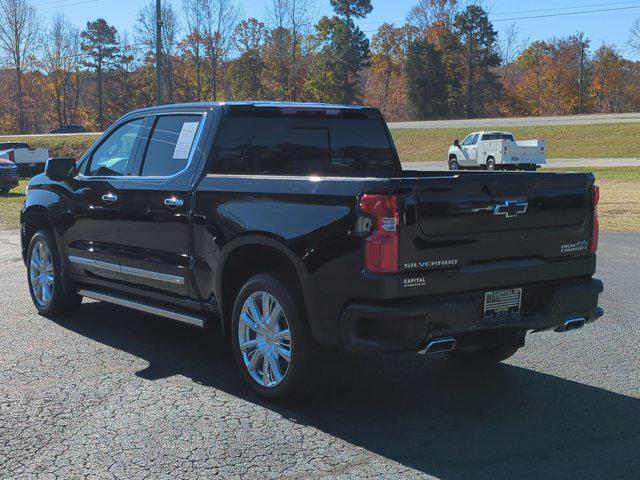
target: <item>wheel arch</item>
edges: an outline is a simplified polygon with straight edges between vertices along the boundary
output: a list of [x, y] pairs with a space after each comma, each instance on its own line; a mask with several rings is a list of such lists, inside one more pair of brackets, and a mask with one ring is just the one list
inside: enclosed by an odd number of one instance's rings
[[20, 232], [21, 236], [21, 252], [25, 264], [30, 241], [38, 230], [45, 228], [50, 230], [54, 234], [58, 248], [59, 248], [59, 236], [55, 230], [54, 221], [49, 211], [44, 207], [40, 205], [34, 205], [25, 209], [21, 215], [21, 228]]
[[303, 301], [301, 306], [306, 314], [306, 305], [308, 278], [308, 273], [301, 259], [281, 241], [265, 235], [256, 235], [252, 234], [240, 237], [229, 244], [223, 249], [219, 267], [216, 271], [214, 286], [214, 293], [222, 329], [224, 333], [228, 332], [236, 296], [242, 286], [252, 275], [272, 271], [280, 271], [286, 274], [297, 289]]

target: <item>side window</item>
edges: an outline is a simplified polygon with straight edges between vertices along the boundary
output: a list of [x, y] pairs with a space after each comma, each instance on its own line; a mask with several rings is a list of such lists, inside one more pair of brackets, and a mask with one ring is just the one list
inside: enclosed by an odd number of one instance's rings
[[159, 176], [164, 177], [173, 175], [186, 168], [200, 122], [202, 118], [200, 115], [167, 115], [158, 117], [150, 138], [143, 162], [141, 176]]
[[479, 134], [470, 134], [470, 135], [466, 137], [462, 144], [464, 146], [471, 146], [476, 144], [479, 136]]
[[504, 135], [504, 140], [505, 140], [513, 142], [515, 141], [513, 135]]
[[130, 165], [133, 160], [134, 151], [133, 150], [136, 140], [146, 121], [145, 118], [135, 120], [131, 121], [121, 126], [110, 135], [93, 153], [87, 171], [87, 175], [92, 176], [121, 176], [126, 174]]

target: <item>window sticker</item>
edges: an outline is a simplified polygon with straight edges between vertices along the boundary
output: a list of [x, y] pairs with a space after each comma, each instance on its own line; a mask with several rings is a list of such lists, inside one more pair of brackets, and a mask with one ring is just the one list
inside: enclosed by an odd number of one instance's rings
[[173, 159], [177, 159], [184, 160], [188, 159], [196, 132], [200, 122], [185, 122], [183, 125], [178, 138], [173, 155]]

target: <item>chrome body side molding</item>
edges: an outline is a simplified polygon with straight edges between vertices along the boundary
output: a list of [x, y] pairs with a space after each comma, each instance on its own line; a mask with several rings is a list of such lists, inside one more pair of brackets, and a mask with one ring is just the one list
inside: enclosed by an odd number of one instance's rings
[[74, 263], [88, 267], [109, 271], [113, 272], [122, 273], [120, 266], [115, 264], [100, 261], [83, 257], [73, 256], [69, 256], [69, 261]]
[[172, 275], [141, 269], [123, 266], [77, 256], [69, 256], [69, 261], [81, 265], [89, 267], [128, 275], [160, 281], [177, 285], [184, 285], [185, 281], [184, 277]]

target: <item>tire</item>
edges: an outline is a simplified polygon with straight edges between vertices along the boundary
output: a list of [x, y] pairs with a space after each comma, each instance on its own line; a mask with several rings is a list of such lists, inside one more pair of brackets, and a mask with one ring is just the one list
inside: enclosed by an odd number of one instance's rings
[[449, 170], [453, 171], [458, 170], [460, 170], [460, 166], [456, 159], [451, 159], [449, 162]]
[[448, 353], [449, 357], [458, 363], [467, 367], [482, 367], [502, 362], [515, 354], [521, 347], [513, 345], [500, 345], [496, 346], [490, 346], [482, 347], [476, 350], [454, 350]]
[[485, 167], [486, 170], [491, 171], [495, 170], [495, 160], [491, 157], [489, 157], [486, 162]]
[[70, 313], [80, 305], [82, 297], [73, 291], [69, 285], [65, 285], [62, 273], [62, 266], [52, 233], [47, 230], [39, 230], [32, 238], [30, 242], [27, 257], [27, 274], [29, 290], [33, 303], [39, 313], [45, 316], [53, 316]]
[[[293, 398], [302, 392], [302, 387], [308, 377], [312, 359], [316, 346], [307, 326], [301, 297], [293, 283], [282, 274], [273, 272], [255, 275], [246, 282], [239, 292], [234, 305], [231, 329], [231, 334], [234, 356], [242, 377], [255, 393], [264, 398], [271, 400], [280, 400]], [[279, 306], [281, 312], [278, 316], [276, 325], [271, 318], [271, 330], [264, 326], [262, 311], [264, 298], [270, 301], [272, 315]], [[288, 330], [289, 335], [282, 333]], [[257, 323], [254, 317], [258, 317]]]

